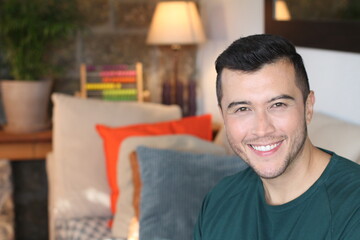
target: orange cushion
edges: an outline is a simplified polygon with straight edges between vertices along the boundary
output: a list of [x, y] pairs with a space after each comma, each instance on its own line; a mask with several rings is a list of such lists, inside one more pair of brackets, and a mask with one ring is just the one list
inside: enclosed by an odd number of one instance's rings
[[165, 135], [166, 134], [190, 134], [211, 142], [212, 136], [211, 115], [207, 114], [207, 115], [187, 117], [180, 120], [147, 124], [140, 124], [123, 127], [110, 127], [98, 124], [96, 128], [98, 132], [103, 139], [104, 149], [105, 154], [107, 175], [111, 193], [110, 205], [113, 215], [116, 211], [116, 204], [120, 191], [117, 181], [117, 164], [119, 153], [119, 148], [123, 140], [128, 137], [133, 136]]

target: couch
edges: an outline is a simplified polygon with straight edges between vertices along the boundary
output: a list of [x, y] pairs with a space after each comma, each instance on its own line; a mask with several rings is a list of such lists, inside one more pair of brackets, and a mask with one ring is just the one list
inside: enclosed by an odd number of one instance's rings
[[[91, 99], [82, 99], [72, 96], [54, 93], [52, 97], [54, 107], [53, 116], [53, 152], [49, 153], [47, 159], [47, 170], [49, 185], [49, 222], [50, 239], [130, 239], [158, 239], [189, 239], [203, 196], [223, 177], [248, 167], [241, 159], [234, 155], [226, 140], [223, 128], [215, 136], [211, 136], [212, 128], [211, 116], [204, 115], [187, 118], [182, 118], [180, 109], [176, 106], [168, 106], [152, 103], [108, 102]], [[312, 122], [308, 128], [310, 137], [316, 146], [331, 150], [352, 160], [360, 163], [360, 126], [343, 121], [321, 113], [315, 113]]]

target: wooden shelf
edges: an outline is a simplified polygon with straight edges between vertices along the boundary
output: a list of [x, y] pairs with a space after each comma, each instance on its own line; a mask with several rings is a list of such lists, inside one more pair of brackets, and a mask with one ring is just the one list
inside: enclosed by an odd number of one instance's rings
[[48, 152], [50, 152], [52, 148], [52, 130], [47, 130], [45, 131], [32, 133], [20, 134], [7, 133], [3, 131], [0, 131], [0, 159], [19, 160], [45, 159]]

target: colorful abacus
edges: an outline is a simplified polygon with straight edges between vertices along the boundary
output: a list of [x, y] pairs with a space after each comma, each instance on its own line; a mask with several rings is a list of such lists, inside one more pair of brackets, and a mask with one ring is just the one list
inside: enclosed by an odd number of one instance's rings
[[90, 97], [100, 98], [105, 100], [122, 101], [136, 101], [143, 102], [143, 90], [142, 67], [142, 63], [137, 63], [134, 65], [115, 65], [95, 66], [82, 64], [80, 69], [81, 83], [81, 91], [80, 95], [85, 98]]

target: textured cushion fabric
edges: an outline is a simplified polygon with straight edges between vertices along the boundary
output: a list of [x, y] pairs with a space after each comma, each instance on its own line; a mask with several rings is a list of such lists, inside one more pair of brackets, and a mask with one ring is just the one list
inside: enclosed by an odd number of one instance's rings
[[138, 147], [136, 151], [140, 167], [142, 182], [142, 186], [140, 216], [140, 239], [152, 240], [159, 239], [168, 239], [177, 240], [192, 239], [193, 230], [198, 214], [200, 210], [202, 201], [207, 192], [224, 176], [231, 175], [248, 167], [238, 156], [218, 156], [207, 154], [197, 154], [170, 150], [156, 149], [145, 147]]
[[311, 140], [314, 145], [322, 148], [331, 150], [337, 154], [347, 158], [360, 164], [360, 125], [352, 124], [330, 116], [316, 112], [308, 128], [309, 132], [309, 136]]
[[53, 217], [61, 218], [90, 216], [110, 216], [109, 203], [109, 190], [105, 167], [105, 162], [102, 141], [95, 129], [95, 124], [106, 124], [110, 126], [123, 126], [133, 124], [148, 123], [178, 119], [182, 116], [179, 107], [175, 106], [166, 106], [158, 104], [129, 102], [112, 102], [94, 99], [84, 99], [62, 94], [53, 94], [52, 99], [54, 104], [53, 117], [53, 160], [51, 168], [54, 171], [48, 172], [51, 181], [49, 185], [52, 195], [49, 199], [54, 201], [50, 210], [54, 215]]
[[[124, 139], [130, 136], [136, 136], [159, 135], [180, 133], [191, 134], [210, 141], [212, 137], [211, 115], [204, 115], [200, 116], [189, 117], [178, 120], [148, 124], [139, 124], [123, 127], [118, 127], [114, 128], [99, 124], [96, 127], [103, 140], [105, 156], [106, 158], [106, 168], [111, 194], [111, 204], [110, 204], [112, 213], [115, 214], [116, 210], [116, 203], [120, 191], [117, 180], [118, 173], [117, 168], [119, 151], [119, 147]], [[125, 170], [130, 172], [130, 166], [127, 160], [127, 165]]]
[[77, 218], [64, 220], [60, 220], [56, 222], [56, 235], [55, 239], [58, 240], [100, 240], [104, 239], [111, 240], [111, 233], [107, 223], [109, 219], [104, 217], [86, 217], [84, 218]]
[[117, 201], [117, 208], [112, 227], [112, 232], [114, 237], [126, 237], [129, 231], [131, 220], [136, 216], [135, 211], [139, 208], [138, 203], [134, 203], [135, 200], [140, 198], [139, 193], [140, 193], [139, 184], [135, 184], [132, 175], [139, 175], [139, 169], [135, 168], [131, 168], [131, 172], [129, 169], [129, 158], [131, 153], [135, 151], [138, 146], [144, 146], [162, 149], [170, 149], [198, 153], [205, 153], [217, 155], [225, 155], [225, 151], [223, 147], [216, 145], [211, 142], [207, 141], [191, 135], [176, 134], [172, 135], [151, 136], [135, 137], [130, 137], [125, 139], [120, 146], [119, 158], [118, 167], [117, 165], [118, 176], [117, 181], [121, 190], [121, 194]]

